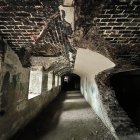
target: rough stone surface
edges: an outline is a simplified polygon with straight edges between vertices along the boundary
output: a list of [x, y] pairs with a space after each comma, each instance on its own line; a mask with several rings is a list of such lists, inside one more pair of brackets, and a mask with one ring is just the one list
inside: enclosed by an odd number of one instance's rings
[[120, 106], [118, 101], [117, 100], [115, 95], [115, 91], [113, 89], [110, 85], [110, 78], [113, 74], [126, 71], [130, 71], [134, 69], [136, 69], [136, 67], [128, 66], [124, 66], [122, 67], [120, 69], [120, 67], [104, 71], [105, 72], [102, 72], [96, 76], [96, 81], [99, 89], [102, 102], [105, 108], [113, 126], [114, 127], [118, 137], [121, 139], [140, 139], [140, 134], [138, 130], [132, 122], [132, 121], [128, 116], [121, 106]]

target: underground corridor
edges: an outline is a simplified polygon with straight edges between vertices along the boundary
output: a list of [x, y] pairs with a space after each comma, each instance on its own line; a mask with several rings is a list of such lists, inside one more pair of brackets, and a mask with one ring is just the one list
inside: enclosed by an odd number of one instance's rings
[[140, 140], [140, 88], [139, 84], [140, 78], [140, 0], [0, 0], [0, 140]]
[[38, 114], [25, 128], [21, 130], [12, 138], [9, 140], [62, 140], [94, 140], [92, 139], [99, 140], [104, 139], [108, 140], [112, 140], [114, 139], [110, 132], [91, 108], [89, 104], [86, 101], [83, 96], [80, 92], [80, 78], [78, 75], [74, 74], [66, 74], [62, 76], [61, 81], [62, 82], [61, 87], [62, 85], [61, 93], [57, 96], [55, 100], [53, 101]]

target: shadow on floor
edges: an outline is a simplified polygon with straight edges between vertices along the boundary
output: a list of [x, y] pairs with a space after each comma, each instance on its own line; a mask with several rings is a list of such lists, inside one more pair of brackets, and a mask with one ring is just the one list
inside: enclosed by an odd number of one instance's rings
[[[54, 100], [48, 105], [46, 109], [43, 109], [43, 111], [37, 115], [37, 117], [30, 122], [26, 127], [18, 132], [17, 133], [15, 136], [10, 139], [11, 140], [38, 140], [42, 137], [47, 133], [56, 127], [59, 121], [59, 118], [63, 109], [63, 102], [65, 99], [66, 94], [64, 93], [62, 93], [58, 95], [55, 100]], [[43, 125], [46, 124], [48, 125]]]

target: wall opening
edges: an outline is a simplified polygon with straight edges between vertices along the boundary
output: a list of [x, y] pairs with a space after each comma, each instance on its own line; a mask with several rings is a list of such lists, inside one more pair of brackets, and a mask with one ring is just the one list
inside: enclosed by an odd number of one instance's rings
[[80, 77], [78, 75], [74, 74], [66, 74], [61, 77], [61, 82], [62, 90], [67, 91], [76, 90], [80, 90]]
[[53, 75], [50, 71], [48, 74], [48, 91], [52, 89], [53, 83]]
[[30, 73], [29, 86], [29, 90], [28, 99], [30, 99], [40, 95], [42, 92], [42, 86], [43, 72], [40, 70], [31, 70]]
[[61, 86], [61, 77], [58, 77], [58, 85]]
[[125, 110], [127, 114], [132, 120], [136, 127], [140, 129], [140, 70], [134, 70], [132, 71], [119, 73], [112, 76], [110, 80], [111, 80], [111, 85], [115, 91], [116, 97], [118, 101], [119, 102], [121, 107]]
[[59, 86], [58, 85], [58, 77], [59, 76], [55, 75], [55, 87]]

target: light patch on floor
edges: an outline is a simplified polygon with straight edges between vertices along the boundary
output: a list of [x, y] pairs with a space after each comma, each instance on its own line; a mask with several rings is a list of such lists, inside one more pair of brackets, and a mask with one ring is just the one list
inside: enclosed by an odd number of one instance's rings
[[68, 99], [63, 102], [65, 103], [72, 103], [76, 102], [76, 103], [80, 102], [81, 103], [86, 101], [83, 99]]
[[[74, 121], [78, 121], [76, 122], [80, 121], [78, 122], [83, 121], [84, 121], [84, 122], [88, 120], [88, 121], [92, 121], [94, 118], [93, 111], [92, 113], [90, 108], [87, 109], [86, 107], [85, 109], [81, 109], [75, 110], [76, 109], [65, 111], [61, 114], [60, 121], [63, 120], [63, 122], [70, 122], [68, 123], [72, 122], [71, 123]], [[78, 115], [77, 113], [78, 111]]]

